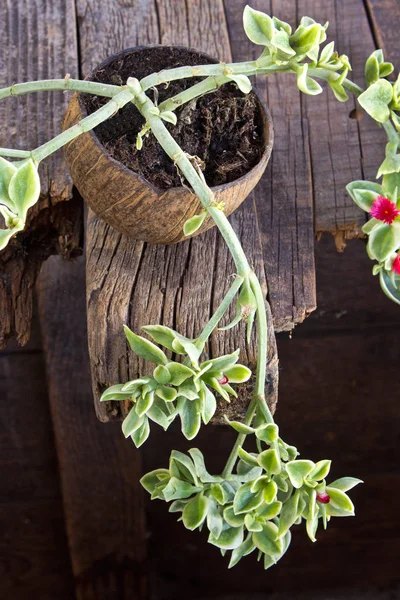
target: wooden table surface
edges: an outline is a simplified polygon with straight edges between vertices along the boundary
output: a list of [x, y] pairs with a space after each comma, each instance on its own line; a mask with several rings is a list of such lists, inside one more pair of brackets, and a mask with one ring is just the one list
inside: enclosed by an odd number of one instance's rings
[[[141, 470], [141, 453], [132, 453], [115, 427], [94, 422], [87, 347], [85, 301], [85, 261], [83, 256], [71, 263], [54, 256], [43, 265], [38, 285], [39, 311], [45, 353], [50, 407], [59, 462], [64, 515], [48, 515], [48, 519], [65, 519], [68, 558], [57, 555], [55, 539], [45, 539], [47, 560], [54, 572], [46, 574], [51, 592], [40, 598], [81, 599], [147, 598], [146, 565], [147, 536], [142, 496], [138, 482]], [[339, 104], [328, 90], [318, 97], [301, 96], [293, 79], [281, 76], [257, 80], [257, 91], [270, 107], [275, 127], [275, 143], [271, 161], [262, 182], [230, 220], [242, 238], [246, 251], [267, 289], [276, 331], [292, 329], [316, 307], [314, 239], [325, 231], [334, 234], [339, 249], [347, 238], [359, 237], [365, 216], [345, 193], [345, 184], [354, 179], [373, 178], [385, 145], [385, 135], [366, 117], [359, 120], [349, 118], [355, 101]], [[85, 75], [105, 57], [124, 48], [146, 43], [185, 44], [227, 60], [248, 60], [258, 52], [245, 37], [240, 20], [246, 1], [235, 0], [14, 0], [0, 5], [0, 28], [3, 52], [0, 62], [0, 88], [25, 80]], [[146, 312], [155, 320], [162, 309], [168, 321], [179, 324], [189, 333], [196, 330], [223, 291], [232, 266], [216, 230], [172, 248], [152, 247], [128, 241], [89, 212], [86, 239], [88, 310], [91, 324], [108, 314], [110, 326], [95, 368], [102, 369], [111, 355], [118, 358], [117, 328], [133, 310], [132, 324], [140, 325]], [[74, 190], [60, 153], [42, 167], [42, 198], [39, 207], [31, 213], [36, 236], [22, 235], [0, 258], [0, 345], [15, 332], [22, 343], [28, 338], [32, 310], [33, 286], [42, 261], [50, 253], [74, 258], [82, 252], [82, 205]], [[383, 47], [386, 57], [400, 67], [400, 6], [398, 0], [255, 0], [251, 5], [293, 23], [304, 13], [322, 22], [329, 20], [328, 38], [336, 40], [338, 51], [349, 55], [355, 82], [362, 83], [365, 58], [377, 47]], [[55, 92], [0, 102], [0, 146], [33, 148], [58, 133], [69, 95]], [[213, 287], [210, 273], [205, 271], [202, 286], [194, 275], [199, 259], [213, 264], [218, 277]], [[234, 333], [226, 342], [215, 340], [213, 352], [230, 348], [235, 342]], [[182, 322], [182, 304], [192, 308], [190, 322]], [[297, 567], [289, 565], [288, 577], [295, 576]], [[80, 457], [94, 454], [97, 458], [89, 463]], [[41, 509], [46, 514], [46, 489]], [[57, 571], [66, 583], [60, 587]], [[99, 338], [92, 345], [102, 346]]]

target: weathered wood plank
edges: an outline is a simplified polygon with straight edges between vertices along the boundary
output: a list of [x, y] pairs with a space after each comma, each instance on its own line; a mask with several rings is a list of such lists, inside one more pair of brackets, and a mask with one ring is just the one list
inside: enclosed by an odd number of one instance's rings
[[[141, 366], [131, 352], [127, 360], [127, 347], [122, 331], [122, 323], [127, 323], [136, 332], [144, 324], [162, 322], [189, 336], [197, 336], [229, 286], [234, 268], [224, 243], [215, 229], [196, 238], [172, 247], [153, 246], [131, 241], [113, 230], [90, 212], [87, 230], [87, 291], [90, 353], [92, 362], [93, 387], [96, 399], [104, 388], [112, 383], [137, 376]], [[167, 44], [188, 44], [226, 60], [230, 59], [228, 34], [222, 2], [187, 3], [181, 2], [157, 2], [157, 14], [150, 3], [143, 14], [143, 3], [135, 2], [124, 13], [123, 23], [106, 43], [101, 55], [91, 41], [85, 15], [92, 17], [102, 10], [107, 11], [109, 23], [119, 23], [116, 7], [100, 2], [90, 3], [90, 12], [80, 4], [83, 63], [87, 69], [111, 53], [136, 44], [160, 41]], [[253, 201], [248, 199], [232, 218], [232, 223], [239, 233], [250, 261], [265, 285], [263, 258], [259, 241], [260, 233]], [[214, 335], [211, 344], [211, 353], [231, 352], [241, 344], [242, 359], [254, 367], [256, 354], [254, 342], [248, 347], [244, 346], [241, 328], [228, 333]], [[127, 411], [121, 403], [106, 405], [97, 403], [96, 409], [100, 419], [108, 420], [119, 416], [120, 409]], [[276, 382], [277, 366], [274, 337], [270, 337], [270, 375]], [[137, 27], [138, 11], [147, 27]], [[271, 404], [276, 402], [276, 386], [272, 385]], [[209, 269], [207, 265], [213, 265], [214, 273]]]
[[395, 73], [397, 74], [400, 67], [400, 49], [399, 42], [400, 20], [400, 5], [398, 0], [364, 0], [370, 17], [374, 35], [378, 46], [384, 50], [385, 59], [395, 63]]
[[[304, 112], [308, 119], [315, 205], [315, 229], [317, 235], [327, 231], [332, 233], [335, 237], [337, 248], [343, 250], [346, 238], [363, 237], [361, 228], [365, 221], [365, 213], [358, 208], [347, 194], [345, 187], [350, 181], [365, 178], [375, 180], [379, 157], [384, 155], [385, 135], [374, 122], [361, 111], [362, 118], [358, 121], [349, 117], [351, 110], [357, 106], [353, 96], [345, 103], [339, 103], [330, 90], [326, 89], [320, 96], [314, 97], [303, 96]], [[322, 3], [318, 0], [297, 0], [298, 15], [306, 14], [321, 22], [329, 21], [328, 40], [335, 40], [338, 52], [349, 56], [354, 71], [349, 76], [361, 85], [364, 85], [364, 70], [365, 60], [374, 49], [374, 45], [367, 17], [362, 0], [328, 0]]]
[[[274, 124], [275, 136], [273, 152], [268, 169], [254, 193], [253, 198], [262, 247], [265, 273], [276, 331], [291, 329], [294, 324], [301, 323], [308, 314], [314, 310], [316, 305], [314, 251], [313, 213], [307, 123], [301, 113], [300, 94], [294, 81], [285, 76], [276, 75], [269, 78], [258, 78], [256, 84], [257, 91], [270, 108]], [[260, 48], [249, 41], [243, 29], [242, 14], [247, 2], [243, 0], [225, 1], [225, 9], [228, 22], [233, 58], [236, 62], [259, 57]], [[294, 2], [279, 2], [279, 15], [293, 22], [296, 18], [296, 8]], [[273, 13], [273, 3], [259, 0], [251, 4], [254, 9]]]
[[30, 598], [74, 600], [74, 584], [65, 529], [62, 501], [58, 477], [58, 467], [46, 392], [45, 364], [40, 348], [23, 350], [17, 348], [12, 351], [0, 352], [0, 396], [3, 400], [0, 421], [0, 471], [1, 487], [0, 510], [0, 529], [2, 533], [0, 543], [1, 592], [3, 597], [23, 600]]
[[72, 264], [64, 263], [60, 257], [51, 257], [44, 266], [38, 281], [39, 307], [42, 326], [51, 409], [56, 437], [66, 521], [73, 571], [75, 577], [77, 600], [107, 600], [111, 598], [141, 600], [145, 597], [145, 575], [143, 564], [146, 551], [142, 489], [138, 481], [141, 475], [140, 455], [115, 427], [103, 428], [93, 413], [85, 317], [85, 280], [83, 258]]
[[[18, 235], [0, 255], [0, 349], [9, 337], [16, 335], [19, 343], [24, 345], [29, 337], [32, 308], [33, 287], [42, 263], [49, 255], [57, 253], [70, 258], [81, 252], [80, 241], [82, 218], [81, 202], [77, 199], [70, 203], [61, 202], [72, 197], [72, 183], [59, 153], [45, 161], [40, 169], [42, 188], [41, 201], [30, 212], [28, 218], [28, 231]], [[68, 73], [77, 77], [77, 55], [74, 0], [20, 0], [15, 2], [3, 2], [0, 6], [0, 35], [2, 42], [2, 59], [0, 63], [0, 88], [18, 82], [55, 77], [63, 77]], [[0, 135], [0, 146], [31, 150], [60, 133], [62, 116], [68, 99], [62, 92], [52, 92], [7, 99], [0, 102], [0, 120], [2, 124]]]

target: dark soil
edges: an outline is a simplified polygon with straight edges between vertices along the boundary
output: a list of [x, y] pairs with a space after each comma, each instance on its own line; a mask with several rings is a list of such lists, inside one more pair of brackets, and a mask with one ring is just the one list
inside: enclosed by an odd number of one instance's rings
[[[244, 96], [234, 84], [227, 84], [216, 91], [193, 101], [176, 110], [178, 121], [177, 125], [166, 124], [180, 146], [190, 155], [199, 157], [208, 185], [214, 186], [233, 181], [244, 175], [259, 162], [264, 148], [261, 110], [254, 92]], [[139, 174], [158, 188], [163, 189], [182, 185], [178, 171], [151, 134], [145, 138], [141, 151], [136, 150], [136, 137], [145, 122], [133, 105], [129, 104], [115, 116], [95, 129], [96, 134], [111, 156], [133, 171]], [[204, 54], [182, 48], [162, 47], [148, 47], [137, 51], [125, 51], [107, 65], [102, 65], [91, 79], [96, 81], [121, 85], [131, 76], [140, 78], [165, 68], [216, 62]], [[158, 87], [156, 100], [152, 90], [149, 95], [159, 103], [198, 82], [199, 78], [172, 82], [168, 86], [162, 85]], [[82, 98], [89, 115], [105, 103], [107, 99], [84, 94]]]

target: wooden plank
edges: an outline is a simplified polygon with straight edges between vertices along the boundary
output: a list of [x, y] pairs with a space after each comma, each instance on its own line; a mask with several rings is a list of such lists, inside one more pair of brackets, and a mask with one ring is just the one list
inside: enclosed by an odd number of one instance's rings
[[39, 305], [43, 334], [51, 409], [54, 425], [59, 460], [66, 521], [73, 571], [76, 581], [76, 600], [107, 600], [111, 598], [142, 600], [145, 596], [145, 573], [142, 566], [146, 551], [142, 489], [138, 481], [141, 475], [140, 453], [135, 452], [133, 445], [124, 439], [118, 428], [103, 428], [93, 413], [87, 345], [85, 314], [85, 279], [83, 258], [72, 264], [64, 263], [60, 257], [51, 257], [44, 266], [38, 282]]
[[1, 487], [0, 510], [0, 529], [2, 533], [0, 544], [0, 567], [2, 574], [1, 588], [3, 596], [19, 600], [30, 598], [69, 600], [74, 598], [74, 587], [64, 523], [64, 517], [58, 475], [58, 468], [46, 392], [45, 365], [40, 349], [25, 351], [17, 350], [0, 353], [0, 395], [2, 399], [2, 408], [0, 422], [0, 471]]
[[[87, 230], [87, 289], [89, 336], [89, 348], [92, 364], [93, 388], [96, 400], [107, 385], [138, 376], [139, 364], [131, 352], [127, 360], [126, 342], [122, 333], [122, 323], [128, 323], [135, 332], [144, 324], [162, 322], [191, 337], [198, 334], [228, 288], [234, 268], [224, 243], [215, 228], [192, 240], [170, 247], [152, 246], [132, 241], [114, 231], [90, 212]], [[87, 70], [111, 52], [130, 46], [158, 41], [167, 44], [189, 44], [226, 60], [230, 59], [228, 35], [222, 2], [187, 3], [181, 2], [157, 2], [157, 14], [150, 4], [143, 13], [143, 4], [135, 1], [124, 13], [124, 19], [119, 18], [115, 6], [99, 2], [91, 3], [89, 13], [84, 2], [80, 4], [82, 52], [83, 62]], [[260, 232], [254, 207], [254, 199], [248, 199], [231, 219], [243, 242], [249, 259], [265, 286], [263, 258], [259, 242]], [[241, 344], [242, 358], [253, 367], [257, 358], [254, 342], [247, 348], [243, 342], [242, 328], [227, 333], [214, 335], [211, 344], [211, 354], [234, 351]], [[85, 14], [98, 15], [104, 10], [109, 23], [114, 23], [102, 54], [92, 40], [93, 33], [87, 24]], [[121, 403], [106, 405], [97, 403], [96, 409], [100, 419], [106, 421], [120, 416], [119, 410], [127, 411]], [[269, 363], [271, 379], [276, 382], [277, 364], [274, 339], [271, 334]], [[276, 385], [272, 385], [271, 404], [276, 403]], [[149, 25], [137, 29], [138, 11], [142, 22]], [[277, 321], [282, 324], [284, 319], [278, 308]], [[293, 324], [291, 303], [289, 322]], [[204, 266], [213, 265], [214, 273]]]
[[[319, 97], [302, 97], [304, 112], [308, 119], [315, 203], [315, 228], [317, 235], [327, 231], [332, 233], [335, 237], [337, 248], [343, 251], [346, 239], [363, 236], [361, 228], [365, 221], [365, 213], [358, 208], [347, 194], [345, 187], [349, 182], [358, 179], [375, 179], [378, 166], [379, 156], [384, 156], [385, 134], [369, 117], [362, 113], [361, 121], [349, 118], [351, 110], [356, 107], [355, 99], [351, 95], [348, 102], [342, 104], [337, 101], [330, 90], [326, 89]], [[354, 71], [349, 76], [364, 87], [364, 70], [365, 60], [374, 49], [374, 45], [367, 17], [362, 0], [327, 0], [322, 3], [318, 0], [297, 0], [298, 15], [308, 14], [321, 23], [329, 21], [328, 40], [335, 40], [338, 52], [349, 56]]]
[[[16, 334], [19, 344], [25, 344], [29, 337], [34, 284], [42, 263], [51, 254], [58, 253], [70, 259], [81, 252], [80, 245], [82, 218], [81, 202], [77, 199], [69, 203], [61, 202], [72, 197], [72, 183], [59, 153], [44, 161], [40, 169], [42, 188], [41, 201], [28, 213], [28, 231], [19, 234], [0, 255], [0, 349], [4, 346], [8, 338]], [[19, 0], [15, 2], [2, 2], [0, 8], [0, 36], [2, 40], [2, 60], [0, 64], [0, 87], [6, 87], [13, 83], [53, 77], [63, 77], [68, 73], [77, 77], [77, 55], [74, 0]], [[3, 125], [0, 134], [0, 145], [4, 147], [32, 149], [55, 136], [61, 129], [61, 122], [68, 98], [60, 92], [34, 94], [27, 96], [2, 100], [0, 104], [0, 119]]]
[[398, 0], [365, 0], [366, 7], [370, 18], [372, 27], [376, 42], [376, 45], [384, 50], [385, 59], [394, 63], [396, 76], [400, 67], [400, 49], [398, 41], [398, 33], [400, 29], [400, 5]]
[[[269, 78], [258, 78], [256, 84], [257, 91], [270, 108], [274, 124], [275, 136], [273, 152], [268, 169], [254, 193], [253, 198], [261, 239], [265, 274], [276, 331], [292, 329], [293, 324], [301, 323], [308, 314], [314, 310], [316, 305], [314, 251], [313, 209], [312, 202], [311, 177], [307, 129], [307, 122], [301, 115], [300, 94], [294, 81], [285, 76], [276, 75]], [[256, 59], [260, 53], [260, 48], [249, 41], [243, 30], [242, 14], [247, 2], [243, 0], [224, 2], [229, 30], [234, 61]], [[279, 2], [279, 15], [292, 21], [296, 19], [296, 8], [294, 2]], [[272, 3], [261, 0], [251, 3], [253, 8], [272, 14]], [[242, 217], [243, 213], [237, 215], [237, 223]]]

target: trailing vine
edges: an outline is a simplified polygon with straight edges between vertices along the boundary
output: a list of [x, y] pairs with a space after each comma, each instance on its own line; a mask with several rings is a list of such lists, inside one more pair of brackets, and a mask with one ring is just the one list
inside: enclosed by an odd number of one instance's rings
[[[227, 402], [241, 390], [235, 388], [250, 378], [251, 370], [238, 363], [239, 350], [231, 354], [207, 360], [201, 358], [207, 341], [232, 303], [236, 301], [236, 316], [225, 330], [243, 321], [247, 324], [247, 342], [251, 339], [253, 324], [257, 325], [257, 370], [253, 396], [243, 422], [227, 421], [239, 434], [221, 475], [209, 475], [201, 451], [193, 447], [187, 454], [172, 450], [168, 466], [144, 475], [140, 482], [152, 497], [171, 503], [168, 510], [178, 513], [185, 527], [191, 530], [206, 527], [209, 532], [208, 541], [224, 553], [231, 550], [230, 567], [256, 549], [266, 569], [275, 564], [285, 553], [290, 543], [292, 527], [304, 521], [309, 538], [314, 542], [320, 522], [325, 529], [332, 516], [353, 516], [355, 507], [346, 493], [361, 481], [347, 476], [327, 484], [331, 461], [299, 459], [297, 449], [283, 441], [266, 401], [267, 327], [264, 293], [224, 212], [224, 206], [217, 203], [200, 169], [179, 146], [164, 123], [177, 124], [176, 108], [229, 82], [234, 82], [245, 95], [251, 91], [250, 76], [280, 73], [295, 75], [299, 89], [305, 94], [316, 95], [324, 91], [317, 80], [325, 81], [340, 102], [346, 102], [349, 91], [356, 96], [360, 105], [385, 131], [388, 137], [385, 156], [376, 177], [382, 182], [355, 181], [346, 186], [350, 196], [371, 218], [362, 229], [368, 238], [367, 250], [384, 291], [395, 302], [400, 303], [400, 163], [399, 144], [400, 76], [394, 84], [385, 78], [393, 72], [393, 64], [384, 61], [382, 50], [377, 50], [367, 59], [365, 71], [366, 90], [347, 79], [351, 66], [347, 56], [337, 54], [333, 41], [324, 46], [327, 27], [305, 16], [294, 32], [289, 24], [248, 7], [244, 10], [244, 29], [250, 40], [263, 48], [258, 60], [239, 63], [189, 66], [160, 71], [139, 80], [132, 76], [121, 86], [66, 79], [17, 84], [0, 91], [0, 99], [41, 90], [72, 90], [111, 98], [107, 104], [48, 142], [33, 150], [0, 149], [0, 156], [17, 159], [12, 162], [0, 157], [0, 210], [6, 227], [0, 231], [0, 250], [24, 227], [28, 209], [37, 201], [40, 191], [38, 168], [39, 162], [76, 137], [94, 128], [131, 101], [146, 121], [137, 137], [136, 146], [139, 152], [148, 135], [154, 136], [201, 202], [203, 210], [184, 224], [184, 234], [190, 235], [197, 231], [207, 215], [211, 217], [226, 242], [235, 263], [235, 277], [228, 292], [198, 337], [190, 339], [163, 325], [148, 325], [142, 329], [152, 340], [136, 334], [125, 326], [125, 334], [132, 351], [155, 366], [152, 375], [112, 386], [103, 393], [101, 401], [131, 400], [132, 406], [122, 425], [123, 432], [138, 448], [149, 438], [151, 421], [166, 430], [176, 418], [180, 418], [183, 434], [189, 441], [196, 436], [202, 424], [207, 424], [215, 413], [217, 402]], [[203, 78], [199, 83], [156, 106], [145, 92], [156, 86], [191, 77]], [[257, 453], [244, 450], [248, 435], [256, 440]]]

